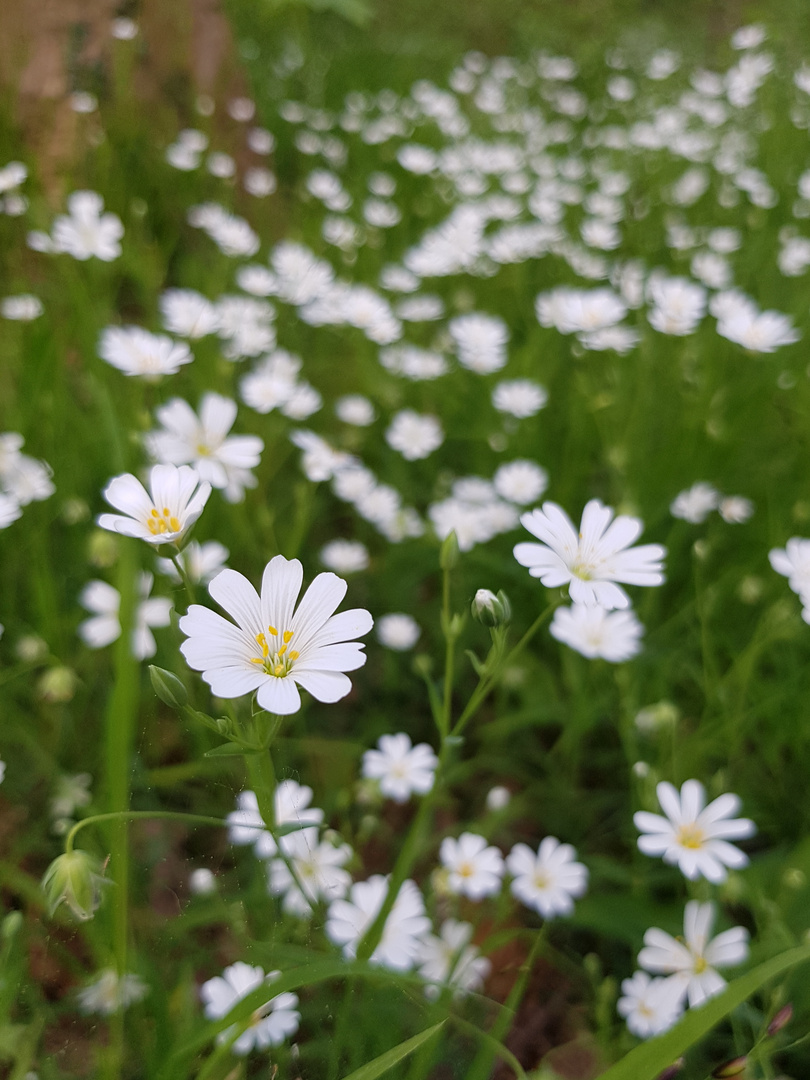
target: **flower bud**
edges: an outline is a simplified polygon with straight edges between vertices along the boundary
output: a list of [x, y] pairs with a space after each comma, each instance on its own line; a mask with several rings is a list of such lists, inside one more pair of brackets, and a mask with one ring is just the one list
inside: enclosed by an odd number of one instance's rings
[[747, 1056], [741, 1056], [726, 1062], [714, 1069], [711, 1075], [718, 1080], [723, 1080], [741, 1075], [746, 1069], [748, 1059]]
[[471, 606], [472, 616], [489, 628], [494, 628], [508, 623], [511, 615], [511, 607], [504, 593], [500, 591], [497, 595], [486, 589], [478, 589], [474, 597]]
[[659, 1075], [655, 1080], [672, 1080], [683, 1070], [685, 1063], [683, 1056], [675, 1062], [661, 1073]]
[[0, 924], [0, 935], [5, 942], [9, 942], [15, 937], [22, 927], [23, 923], [23, 917], [22, 912], [15, 910], [6, 915]]
[[188, 695], [185, 687], [179, 678], [171, 672], [153, 665], [149, 665], [149, 673], [153, 689], [158, 697], [171, 708], [180, 709], [188, 704]]
[[441, 569], [446, 571], [454, 568], [458, 562], [459, 554], [459, 549], [457, 537], [455, 531], [451, 531], [442, 543], [440, 551], [440, 565]]
[[793, 1007], [791, 1003], [788, 1003], [776, 1013], [767, 1028], [768, 1037], [776, 1034], [786, 1026], [792, 1018], [793, 1012]]
[[63, 703], [72, 700], [79, 682], [78, 676], [70, 667], [59, 665], [50, 668], [42, 675], [37, 684], [36, 691], [40, 699], [48, 703]]
[[47, 899], [50, 916], [62, 902], [66, 903], [76, 917], [84, 922], [91, 919], [99, 906], [101, 898], [101, 886], [108, 883], [102, 875], [102, 865], [96, 857], [78, 848], [67, 852], [52, 861], [43, 878], [41, 885]]

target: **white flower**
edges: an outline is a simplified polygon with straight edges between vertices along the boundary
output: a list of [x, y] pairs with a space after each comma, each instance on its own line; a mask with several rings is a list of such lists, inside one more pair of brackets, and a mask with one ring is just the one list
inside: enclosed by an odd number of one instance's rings
[[165, 328], [170, 332], [192, 339], [198, 339], [215, 332], [219, 326], [219, 314], [214, 304], [201, 294], [191, 289], [167, 289], [160, 296], [160, 308]]
[[0, 169], [0, 193], [4, 193], [15, 189], [21, 185], [26, 179], [28, 174], [26, 166], [22, 162], [12, 161]]
[[447, 361], [441, 353], [420, 348], [411, 344], [405, 343], [381, 349], [379, 357], [381, 364], [389, 371], [414, 381], [429, 380], [441, 377], [448, 371]]
[[99, 341], [98, 352], [100, 357], [125, 374], [153, 379], [166, 375], [175, 374], [181, 366], [192, 362], [194, 358], [187, 344], [175, 341], [165, 335], [155, 335], [137, 326], [121, 327], [112, 326], [104, 330]]
[[[79, 636], [89, 648], [102, 648], [116, 640], [121, 635], [121, 625], [119, 620], [120, 604], [120, 593], [110, 585], [98, 579], [87, 584], [79, 597], [79, 603], [94, 616], [82, 622], [78, 628]], [[156, 652], [156, 643], [150, 628], [169, 626], [172, 604], [168, 598], [150, 598], [153, 576], [144, 572], [139, 578], [138, 587], [139, 602], [136, 607], [131, 638], [131, 647], [134, 658], [140, 660], [150, 657]]]
[[573, 899], [582, 896], [587, 888], [588, 872], [585, 866], [575, 861], [576, 851], [570, 844], [561, 844], [555, 837], [545, 837], [535, 854], [526, 844], [520, 843], [514, 846], [506, 860], [506, 868], [512, 876], [511, 891], [523, 904], [534, 909], [546, 919], [559, 915], [570, 915], [574, 908]]
[[737, 524], [746, 522], [752, 515], [754, 511], [754, 505], [752, 501], [742, 496], [727, 496], [722, 499], [718, 508], [720, 514], [724, 521], [728, 523]]
[[677, 864], [684, 876], [693, 880], [701, 876], [717, 885], [727, 879], [727, 867], [738, 869], [748, 864], [748, 857], [728, 841], [743, 839], [754, 835], [756, 828], [753, 821], [734, 817], [741, 805], [739, 798], [732, 794], [724, 794], [705, 807], [705, 789], [698, 780], [688, 780], [682, 786], [680, 796], [675, 788], [667, 782], [659, 783], [656, 790], [659, 802], [666, 816], [640, 811], [634, 815], [634, 823], [643, 834], [638, 841], [639, 850], [650, 856], [661, 856], [668, 864]]
[[403, 613], [392, 613], [380, 617], [377, 621], [377, 635], [380, 642], [384, 647], [397, 651], [406, 651], [413, 648], [421, 633], [419, 626], [410, 615]]
[[259, 413], [266, 414], [277, 408], [285, 406], [292, 398], [298, 384], [296, 380], [302, 364], [300, 358], [281, 349], [276, 349], [240, 381], [240, 393], [244, 402]]
[[546, 502], [543, 507], [521, 516], [521, 524], [544, 544], [520, 543], [514, 548], [514, 557], [547, 587], [554, 588], [569, 583], [569, 595], [574, 602], [600, 606], [609, 610], [629, 607], [629, 599], [618, 583], [652, 586], [663, 583], [662, 562], [667, 549], [654, 543], [633, 548], [629, 546], [641, 533], [643, 526], [641, 520], [621, 515], [613, 519], [613, 510], [592, 499], [584, 508], [579, 533], [562, 509], [556, 503]]
[[[265, 1049], [270, 1046], [277, 1046], [298, 1030], [301, 1014], [297, 1011], [298, 997], [291, 993], [282, 993], [266, 1002], [252, 1014], [247, 1027], [233, 1043], [231, 1048], [236, 1055], [244, 1056], [254, 1049]], [[264, 984], [269, 984], [280, 975], [280, 971], [273, 971], [266, 976], [261, 966], [252, 967], [244, 962], [238, 961], [224, 970], [222, 974], [207, 981], [200, 987], [200, 996], [204, 1003], [206, 1019], [218, 1020], [226, 1016], [236, 1004]], [[218, 1041], [224, 1042], [230, 1039], [238, 1028], [234, 1025], [219, 1034]]]
[[543, 468], [529, 460], [515, 460], [499, 467], [493, 477], [493, 486], [496, 493], [507, 501], [521, 505], [525, 505], [536, 501], [548, 487], [548, 474]]
[[455, 997], [463, 997], [467, 992], [480, 990], [491, 969], [490, 961], [480, 955], [478, 949], [470, 943], [473, 932], [473, 925], [448, 918], [442, 924], [439, 936], [429, 935], [424, 938], [421, 944], [419, 960], [419, 974], [430, 984], [425, 991], [427, 998], [436, 999], [444, 985], [451, 985]]
[[509, 332], [505, 322], [500, 318], [480, 313], [472, 313], [455, 317], [448, 325], [449, 332], [454, 342], [459, 362], [462, 366], [480, 374], [488, 374], [503, 368], [507, 361], [507, 345], [509, 338]]
[[546, 405], [548, 398], [547, 391], [542, 386], [529, 380], [521, 380], [502, 381], [497, 384], [492, 394], [492, 403], [497, 410], [519, 418], [527, 418], [535, 415]]
[[366, 634], [374, 623], [369, 613], [362, 608], [333, 614], [346, 593], [346, 582], [331, 573], [320, 574], [311, 583], [296, 610], [294, 606], [302, 585], [303, 571], [301, 563], [278, 555], [267, 564], [263, 576], [261, 598], [243, 574], [225, 569], [208, 585], [210, 595], [236, 620], [236, 625], [200, 605], [192, 605], [180, 622], [180, 628], [188, 637], [180, 649], [191, 667], [200, 671], [216, 697], [233, 698], [256, 691], [259, 706], [271, 713], [287, 716], [301, 708], [299, 685], [319, 701], [335, 703], [351, 691], [351, 682], [344, 673], [361, 667], [367, 660], [361, 644], [351, 639]]
[[359, 541], [337, 539], [328, 543], [321, 549], [320, 560], [324, 566], [337, 573], [342, 574], [357, 572], [367, 569], [369, 564], [369, 554], [367, 548]]
[[[196, 584], [208, 584], [223, 568], [229, 554], [228, 549], [216, 541], [209, 541], [202, 544], [192, 540], [177, 557], [189, 579]], [[170, 559], [158, 558], [157, 563], [160, 572], [171, 578], [175, 582], [179, 584], [182, 580], [174, 564]]]
[[43, 305], [39, 298], [30, 294], [20, 294], [3, 298], [0, 302], [0, 315], [7, 319], [17, 321], [31, 321], [39, 317], [44, 311]]
[[55, 219], [52, 234], [52, 251], [67, 253], [80, 261], [95, 257], [105, 261], [115, 260], [121, 253], [120, 240], [124, 232], [122, 222], [114, 213], [102, 213], [104, 204], [101, 195], [91, 191], [78, 191], [71, 194], [67, 200], [69, 215], [60, 215]]
[[649, 279], [647, 289], [654, 306], [648, 316], [650, 324], [658, 331], [669, 335], [684, 336], [693, 332], [705, 314], [707, 302], [706, 288], [688, 279], [677, 277], [667, 277], [662, 274], [653, 274]]
[[6, 768], [7, 768], [6, 763], [0, 760], [0, 782], [1, 784], [5, 776]]
[[439, 420], [432, 415], [421, 415], [411, 410], [403, 410], [396, 414], [386, 432], [385, 438], [389, 445], [409, 461], [424, 459], [440, 446], [445, 437]]
[[[344, 867], [354, 854], [348, 844], [335, 845], [327, 841], [318, 842], [318, 828], [308, 828], [282, 836], [278, 842], [285, 858], [273, 858], [268, 867], [268, 887], [271, 895], [283, 895], [283, 910], [304, 919], [311, 914], [312, 906], [321, 900], [328, 901], [344, 897], [351, 884], [351, 875]], [[290, 865], [295, 874], [291, 874]]]
[[83, 1013], [110, 1016], [143, 999], [148, 992], [148, 986], [137, 976], [128, 972], [120, 977], [114, 969], [104, 969], [95, 981], [87, 986], [78, 993], [79, 1008]]
[[697, 482], [690, 488], [679, 493], [670, 505], [670, 512], [672, 516], [694, 524], [703, 522], [711, 511], [717, 508], [720, 500], [720, 493], [710, 484], [706, 482]]
[[617, 1003], [617, 1011], [626, 1021], [629, 1031], [640, 1038], [646, 1039], [662, 1033], [672, 1027], [681, 1015], [681, 999], [677, 989], [669, 979], [659, 978], [652, 979], [645, 971], [636, 971], [631, 979], [624, 979], [621, 984], [623, 995]]
[[0, 479], [5, 490], [4, 494], [20, 506], [25, 506], [34, 501], [39, 501], [49, 498], [56, 490], [51, 478], [52, 472], [47, 464], [24, 454], [17, 454], [0, 469]]
[[367, 750], [363, 755], [362, 774], [365, 778], [378, 780], [382, 794], [398, 803], [404, 803], [413, 794], [425, 794], [432, 789], [438, 759], [429, 745], [423, 743], [413, 746], [410, 738], [405, 732], [393, 735], [382, 735], [378, 742], [378, 749]]
[[198, 472], [186, 465], [178, 467], [171, 464], [159, 464], [150, 469], [149, 492], [134, 475], [124, 474], [110, 481], [103, 493], [105, 500], [124, 515], [102, 514], [97, 520], [99, 527], [125, 535], [142, 539], [153, 545], [172, 544], [179, 547], [188, 531], [197, 521], [211, 492], [211, 483], [201, 482]]
[[666, 980], [672, 990], [677, 990], [681, 1002], [686, 996], [690, 1007], [698, 1006], [724, 989], [726, 982], [714, 968], [738, 965], [748, 958], [748, 933], [745, 928], [736, 927], [709, 939], [715, 915], [714, 904], [689, 901], [685, 907], [683, 940], [677, 940], [667, 933], [657, 928], [648, 929], [644, 936], [644, 947], [639, 954], [638, 963], [649, 972], [671, 976]]
[[802, 599], [805, 608], [810, 608], [810, 539], [794, 537], [788, 540], [785, 549], [772, 549], [769, 553], [769, 560], [773, 569], [778, 573], [788, 578], [789, 587]]
[[536, 314], [541, 326], [554, 327], [562, 334], [598, 331], [619, 323], [627, 313], [627, 305], [615, 292], [607, 288], [589, 290], [577, 289], [563, 286], [537, 296], [535, 307]]
[[[239, 845], [252, 845], [257, 858], [268, 859], [277, 853], [277, 842], [266, 828], [259, 810], [257, 797], [253, 791], [247, 790], [237, 795], [237, 809], [227, 816], [229, 842]], [[275, 823], [277, 828], [287, 825], [316, 826], [323, 821], [323, 810], [309, 806], [313, 793], [311, 788], [299, 784], [292, 780], [284, 780], [277, 785], [274, 798]]]
[[217, 887], [216, 878], [214, 874], [210, 869], [203, 867], [197, 867], [189, 875], [188, 883], [190, 892], [194, 895], [204, 896], [213, 894]]
[[728, 316], [719, 320], [717, 326], [717, 333], [753, 352], [764, 353], [774, 352], [779, 347], [799, 341], [802, 335], [793, 327], [789, 316], [776, 311], [758, 311], [752, 306], [740, 307]]
[[376, 415], [373, 405], [369, 399], [359, 394], [351, 394], [339, 398], [335, 403], [335, 412], [340, 420], [351, 425], [364, 427], [373, 423]]
[[256, 486], [256, 479], [249, 471], [259, 464], [264, 445], [262, 438], [251, 435], [228, 435], [237, 415], [237, 402], [214, 393], [206, 393], [201, 400], [198, 416], [187, 402], [175, 397], [155, 411], [162, 428], [145, 435], [145, 443], [152, 457], [165, 464], [180, 465], [189, 464], [195, 468], [201, 480], [223, 491], [230, 502], [240, 501], [244, 495], [244, 488]]
[[637, 655], [641, 648], [640, 639], [645, 629], [631, 610], [608, 611], [598, 606], [575, 603], [570, 608], [556, 608], [549, 631], [555, 638], [590, 659], [601, 658], [613, 663], [623, 662]]
[[[412, 880], [405, 880], [386, 920], [380, 941], [370, 958], [370, 962], [398, 971], [409, 971], [418, 961], [422, 939], [430, 928], [430, 919], [425, 915], [424, 902], [418, 887]], [[330, 905], [325, 930], [330, 941], [343, 948], [343, 954], [348, 960], [355, 957], [357, 944], [372, 924], [380, 911], [389, 887], [388, 879], [380, 874], [352, 885], [349, 900], [336, 900]]]
[[446, 836], [440, 847], [439, 855], [442, 865], [448, 873], [447, 887], [450, 892], [468, 897], [474, 901], [499, 893], [504, 869], [503, 855], [496, 847], [488, 846], [484, 837], [466, 831], [456, 839]]

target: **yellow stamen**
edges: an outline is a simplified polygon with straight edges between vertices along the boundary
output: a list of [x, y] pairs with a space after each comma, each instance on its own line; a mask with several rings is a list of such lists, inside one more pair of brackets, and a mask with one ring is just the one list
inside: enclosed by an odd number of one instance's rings
[[285, 645], [289, 643], [293, 636], [294, 632], [289, 630], [286, 630], [283, 635], [283, 640]]
[[273, 636], [278, 636], [278, 630], [274, 627], [269, 625], [268, 629], [269, 633]]
[[288, 658], [291, 662], [299, 658], [300, 653], [294, 650], [288, 654]]

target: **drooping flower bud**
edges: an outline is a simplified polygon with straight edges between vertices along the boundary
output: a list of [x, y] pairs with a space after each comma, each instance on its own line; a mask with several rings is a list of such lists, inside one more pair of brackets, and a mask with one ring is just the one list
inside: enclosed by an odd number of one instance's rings
[[48, 911], [51, 916], [61, 903], [65, 902], [76, 917], [84, 922], [91, 919], [100, 905], [102, 885], [109, 883], [103, 876], [101, 863], [96, 857], [79, 848], [66, 852], [54, 860], [46, 871], [41, 884], [48, 903]]

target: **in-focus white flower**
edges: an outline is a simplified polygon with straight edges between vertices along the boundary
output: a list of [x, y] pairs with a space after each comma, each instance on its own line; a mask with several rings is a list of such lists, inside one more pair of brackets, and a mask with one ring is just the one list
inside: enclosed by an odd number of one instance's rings
[[282, 907], [287, 912], [301, 918], [310, 916], [314, 905], [321, 901], [331, 901], [345, 896], [351, 884], [351, 875], [344, 867], [354, 853], [347, 843], [336, 845], [326, 840], [319, 841], [317, 828], [308, 828], [282, 836], [278, 844], [285, 858], [273, 857], [268, 866], [268, 887], [271, 895], [283, 896]]
[[740, 798], [732, 794], [724, 794], [705, 806], [705, 788], [698, 780], [688, 780], [682, 785], [680, 796], [674, 786], [666, 782], [658, 783], [656, 792], [665, 817], [640, 810], [634, 816], [634, 823], [643, 835], [639, 837], [638, 847], [646, 855], [662, 857], [666, 863], [677, 865], [686, 878], [693, 880], [701, 876], [715, 884], [726, 881], [728, 868], [739, 869], [748, 864], [748, 857], [730, 842], [753, 836], [757, 828], [752, 820], [735, 817], [741, 806]]
[[327, 543], [320, 551], [320, 562], [329, 569], [339, 574], [355, 573], [367, 569], [369, 565], [369, 555], [368, 550], [362, 542], [338, 539]]
[[617, 1011], [625, 1019], [629, 1031], [642, 1039], [646, 1039], [669, 1030], [680, 1017], [682, 1011], [681, 1004], [681, 997], [676, 986], [670, 980], [659, 977], [651, 978], [645, 971], [636, 971], [632, 978], [623, 980], [621, 986], [623, 995], [617, 1003]]
[[419, 973], [429, 984], [425, 991], [427, 998], [436, 999], [445, 985], [452, 987], [454, 997], [459, 998], [472, 991], [480, 990], [491, 969], [490, 961], [481, 955], [476, 947], [470, 944], [473, 933], [473, 925], [453, 919], [446, 919], [442, 924], [439, 936], [429, 934], [422, 940], [419, 959]]
[[[216, 541], [209, 541], [201, 544], [191, 540], [177, 557], [188, 577], [194, 584], [207, 584], [223, 569], [229, 554], [228, 549]], [[183, 581], [171, 559], [158, 558], [156, 561], [160, 572], [171, 578], [175, 582], [179, 584]]]
[[[297, 1011], [298, 997], [291, 993], [283, 993], [270, 999], [251, 1014], [247, 1027], [232, 1044], [231, 1049], [237, 1055], [244, 1056], [254, 1049], [263, 1049], [278, 1045], [298, 1030], [301, 1014]], [[264, 984], [270, 985], [281, 974], [277, 970], [266, 975], [260, 966], [253, 967], [239, 960], [224, 970], [222, 974], [207, 981], [200, 987], [200, 997], [204, 1003], [206, 1018], [217, 1021], [227, 1015], [236, 1004]], [[219, 1043], [228, 1041], [238, 1029], [235, 1025], [218, 1034]]]
[[137, 326], [121, 327], [111, 326], [104, 330], [99, 341], [98, 352], [100, 357], [126, 375], [153, 379], [177, 373], [180, 367], [193, 361], [194, 357], [186, 343], [177, 342], [165, 335], [155, 335]]
[[499, 849], [488, 845], [485, 837], [465, 831], [456, 839], [447, 836], [442, 842], [439, 853], [440, 860], [447, 873], [447, 888], [452, 893], [466, 896], [473, 900], [479, 900], [499, 893], [504, 869], [504, 859]]
[[576, 603], [569, 608], [556, 608], [549, 630], [555, 638], [590, 659], [601, 658], [613, 663], [623, 662], [637, 655], [641, 649], [640, 640], [644, 632], [644, 627], [631, 610], [608, 611], [601, 607]]
[[[102, 648], [118, 639], [121, 633], [120, 614], [120, 593], [109, 584], [95, 579], [87, 584], [79, 597], [79, 603], [93, 616], [79, 624], [78, 632], [83, 642], [90, 648]], [[138, 582], [138, 600], [134, 614], [134, 623], [131, 636], [131, 648], [134, 657], [140, 661], [154, 655], [157, 647], [151, 628], [169, 626], [172, 604], [168, 598], [157, 597], [149, 598], [154, 577], [148, 573], [142, 573]]]
[[101, 514], [97, 521], [99, 527], [124, 535], [142, 539], [153, 545], [172, 544], [178, 547], [203, 510], [211, 491], [210, 483], [201, 481], [198, 473], [188, 465], [158, 464], [151, 469], [148, 491], [134, 475], [124, 474], [110, 481], [103, 493], [105, 500], [122, 514]]
[[588, 872], [585, 866], [575, 861], [576, 851], [570, 844], [561, 844], [555, 837], [545, 837], [535, 854], [526, 844], [515, 844], [506, 860], [506, 868], [512, 876], [511, 891], [523, 904], [534, 909], [546, 919], [559, 915], [570, 915], [574, 908], [573, 899], [580, 897], [585, 893], [588, 881]]
[[651, 586], [663, 583], [662, 561], [667, 549], [657, 544], [629, 547], [644, 528], [641, 520], [622, 515], [613, 519], [614, 511], [597, 500], [590, 500], [585, 507], [578, 532], [561, 507], [551, 501], [520, 518], [522, 525], [544, 543], [520, 543], [514, 547], [514, 557], [547, 587], [554, 588], [568, 583], [571, 599], [575, 602], [612, 609], [629, 607], [629, 599], [618, 583]]
[[[265, 826], [259, 810], [256, 794], [252, 791], [247, 790], [237, 795], [237, 809], [227, 816], [229, 842], [239, 845], [252, 845], [257, 858], [267, 859], [277, 854], [277, 843]], [[312, 789], [291, 780], [284, 780], [277, 785], [274, 798], [275, 823], [277, 827], [296, 824], [302, 827], [319, 826], [323, 819], [323, 810], [310, 806], [313, 794]]]
[[302, 563], [278, 555], [265, 566], [260, 597], [245, 576], [226, 568], [208, 585], [210, 596], [236, 620], [236, 624], [199, 605], [192, 605], [180, 622], [180, 628], [188, 637], [180, 648], [190, 667], [201, 671], [216, 697], [233, 698], [256, 691], [259, 706], [271, 713], [287, 716], [301, 707], [298, 685], [323, 702], [336, 702], [351, 691], [351, 682], [344, 672], [359, 669], [366, 661], [363, 645], [351, 639], [366, 634], [374, 623], [369, 613], [361, 608], [333, 614], [346, 592], [346, 582], [331, 573], [318, 574], [295, 609], [303, 578]]
[[403, 410], [395, 415], [385, 435], [386, 440], [391, 447], [400, 453], [406, 460], [411, 461], [424, 459], [440, 446], [444, 439], [444, 435], [440, 422], [435, 416], [418, 414], [412, 410]]
[[380, 736], [377, 749], [368, 750], [363, 754], [362, 774], [365, 778], [378, 780], [381, 793], [399, 803], [404, 803], [413, 794], [427, 794], [432, 788], [438, 760], [430, 745], [423, 743], [413, 746], [410, 737], [404, 733]]
[[407, 651], [415, 645], [420, 635], [421, 631], [417, 623], [410, 615], [403, 613], [392, 613], [380, 617], [377, 621], [377, 637], [383, 646], [394, 651]]
[[672, 516], [694, 524], [703, 522], [712, 510], [717, 509], [721, 495], [714, 486], [706, 482], [697, 482], [690, 488], [679, 493], [670, 505], [670, 512]]
[[677, 990], [680, 1002], [686, 998], [690, 1007], [698, 1006], [724, 989], [726, 982], [715, 968], [742, 964], [748, 957], [748, 931], [742, 927], [736, 927], [709, 939], [715, 916], [714, 904], [689, 901], [685, 907], [683, 939], [676, 939], [658, 927], [647, 930], [644, 936], [644, 947], [639, 954], [638, 962], [642, 968], [654, 974], [668, 975], [667, 983], [673, 991]]
[[104, 969], [95, 981], [78, 992], [79, 1009], [84, 1013], [110, 1016], [143, 999], [148, 992], [148, 986], [136, 975], [129, 973], [119, 976], [114, 969]]
[[229, 435], [237, 414], [237, 402], [210, 391], [202, 397], [198, 415], [187, 402], [175, 397], [155, 411], [162, 428], [145, 435], [145, 443], [153, 459], [165, 464], [193, 466], [202, 480], [223, 491], [228, 501], [236, 502], [244, 498], [244, 487], [255, 487], [257, 482], [250, 471], [259, 464], [264, 445], [262, 438], [251, 435]]
[[[422, 896], [414, 881], [406, 880], [400, 890], [385, 923], [381, 939], [370, 958], [370, 962], [397, 971], [411, 970], [418, 962], [422, 940], [430, 928], [430, 920], [426, 915]], [[374, 875], [367, 880], [355, 883], [351, 888], [349, 899], [337, 900], [330, 905], [325, 929], [328, 938], [335, 944], [342, 947], [344, 956], [349, 960], [355, 957], [358, 943], [373, 923], [381, 909], [389, 887], [388, 879], [381, 875]]]

